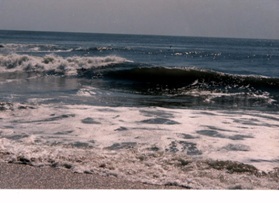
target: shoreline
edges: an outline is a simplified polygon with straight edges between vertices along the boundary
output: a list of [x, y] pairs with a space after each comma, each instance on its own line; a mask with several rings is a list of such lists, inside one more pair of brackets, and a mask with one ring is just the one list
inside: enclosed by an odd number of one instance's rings
[[185, 189], [185, 188], [174, 186], [154, 185], [128, 181], [120, 178], [114, 177], [107, 177], [96, 174], [84, 174], [74, 173], [66, 169], [62, 169], [47, 167], [36, 167], [27, 165], [1, 162], [0, 165], [0, 189], [138, 189], [136, 190], [147, 189], [151, 190], [158, 189]]

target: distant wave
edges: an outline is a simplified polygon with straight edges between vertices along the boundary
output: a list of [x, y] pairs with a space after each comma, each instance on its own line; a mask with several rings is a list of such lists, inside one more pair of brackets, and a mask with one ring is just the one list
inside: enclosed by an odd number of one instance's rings
[[70, 52], [74, 50], [73, 48], [64, 47], [56, 45], [48, 44], [17, 44], [9, 43], [11, 44], [6, 44], [0, 45], [1, 51], [1, 52], [10, 53], [37, 53], [42, 52], [49, 53]]
[[112, 50], [113, 48], [109, 46], [104, 46], [100, 47], [89, 47], [85, 48], [87, 47], [82, 47], [74, 48], [73, 51], [87, 52], [102, 51]]
[[97, 46], [87, 47], [67, 46], [63, 46], [51, 44], [18, 44], [10, 43], [8, 44], [0, 44], [0, 46], [1, 52], [8, 53], [51, 53], [70, 52], [100, 52], [112, 50], [117, 50], [122, 49], [126, 50], [128, 48], [114, 48], [110, 46]]

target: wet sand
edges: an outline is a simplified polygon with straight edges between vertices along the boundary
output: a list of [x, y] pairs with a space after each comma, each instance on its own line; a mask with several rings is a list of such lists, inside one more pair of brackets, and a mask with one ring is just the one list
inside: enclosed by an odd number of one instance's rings
[[138, 182], [134, 182], [123, 180], [119, 178], [113, 177], [106, 177], [95, 174], [82, 174], [74, 173], [65, 169], [60, 169], [48, 167], [34, 167], [26, 165], [18, 164], [0, 163], [0, 189], [184, 189], [184, 188], [173, 186], [162, 186], [146, 184]]

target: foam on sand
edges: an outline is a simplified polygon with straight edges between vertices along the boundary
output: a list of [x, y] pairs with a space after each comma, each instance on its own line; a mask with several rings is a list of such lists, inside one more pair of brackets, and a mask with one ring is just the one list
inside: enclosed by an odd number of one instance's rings
[[18, 104], [3, 104], [1, 112], [0, 151], [2, 160], [14, 163], [21, 163], [38, 166], [47, 166], [67, 168], [80, 173], [96, 173], [108, 176], [115, 176], [130, 180], [166, 185], [171, 184], [194, 188], [228, 188], [238, 186], [242, 188], [278, 188], [278, 180], [278, 134], [276, 130], [279, 126], [278, 114], [259, 113], [255, 111], [237, 112], [224, 111], [192, 110], [185, 109], [179, 110], [161, 108], [109, 107], [95, 107], [84, 105], [63, 105], [59, 104], [35, 106]]

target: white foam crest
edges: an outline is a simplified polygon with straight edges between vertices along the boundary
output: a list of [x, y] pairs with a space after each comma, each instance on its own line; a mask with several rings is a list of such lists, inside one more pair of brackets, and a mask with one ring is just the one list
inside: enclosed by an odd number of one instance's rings
[[10, 44], [5, 44], [3, 48], [6, 50], [4, 51], [13, 52], [24, 52], [22, 51], [29, 52], [35, 52], [40, 51], [43, 46], [46, 49], [51, 49], [57, 46], [53, 45], [46, 45], [30, 44], [18, 44], [8, 43]]
[[109, 65], [122, 63], [129, 62], [133, 62], [121, 57], [116, 56], [94, 57], [80, 57], [76, 56], [63, 58], [63, 57], [52, 54], [47, 55], [43, 57], [26, 55], [11, 54], [9, 55], [0, 55], [0, 72], [41, 72], [46, 73], [51, 72], [59, 74], [70, 75], [76, 75], [78, 69], [89, 69], [109, 66]]
[[[214, 103], [214, 99], [223, 98], [227, 97], [227, 98], [231, 97], [232, 98], [242, 98], [243, 100], [256, 99], [264, 101], [269, 104], [276, 102], [276, 100], [271, 98], [271, 97], [270, 93], [266, 92], [259, 92], [255, 93], [251, 92], [234, 92], [236, 93], [222, 92], [215, 91], [203, 90], [194, 89], [190, 91], [185, 91], [182, 93], [179, 94], [184, 95], [189, 95], [195, 97], [201, 97], [201, 96], [205, 98], [204, 101], [208, 103]], [[193, 86], [199, 83], [197, 82], [199, 81], [194, 81], [193, 84], [190, 84]]]
[[3, 45], [2, 44], [1, 50], [2, 52], [11, 53], [32, 52], [30, 53], [43, 52], [49, 52], [53, 53], [58, 52], [70, 52], [74, 50], [72, 49], [66, 49], [62, 47], [56, 46], [58, 45], [48, 44], [16, 44], [11, 43]]
[[96, 93], [97, 89], [93, 87], [89, 86], [84, 86], [84, 87], [80, 89], [77, 93], [78, 96], [84, 96], [89, 97], [93, 95], [94, 95], [98, 94]]

